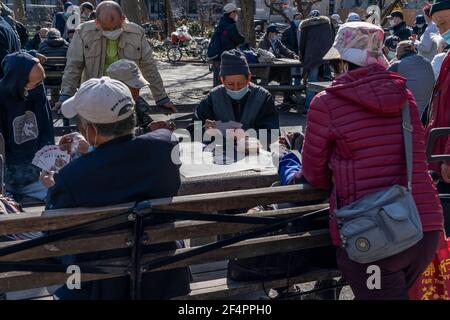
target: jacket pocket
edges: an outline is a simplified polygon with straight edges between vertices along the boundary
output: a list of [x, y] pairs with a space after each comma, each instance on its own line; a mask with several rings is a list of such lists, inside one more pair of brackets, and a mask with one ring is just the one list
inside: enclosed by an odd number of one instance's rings
[[102, 43], [101, 39], [97, 39], [99, 40], [93, 40], [84, 44], [84, 49], [83, 47], [84, 55], [86, 61], [91, 61], [100, 57], [101, 55], [101, 45]]
[[123, 58], [137, 62], [141, 61], [142, 53], [142, 49], [140, 43], [138, 45], [136, 42], [132, 41], [127, 41], [122, 49], [123, 51]]

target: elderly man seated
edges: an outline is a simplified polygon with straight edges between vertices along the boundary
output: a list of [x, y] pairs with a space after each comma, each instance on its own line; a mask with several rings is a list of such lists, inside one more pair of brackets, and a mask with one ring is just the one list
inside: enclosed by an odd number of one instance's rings
[[236, 121], [242, 123], [243, 130], [252, 129], [279, 129], [279, 123], [278, 116], [274, 104], [274, 100], [272, 96], [268, 91], [261, 87], [251, 83], [251, 75], [247, 61], [244, 54], [237, 50], [231, 50], [223, 53], [221, 57], [220, 77], [222, 85], [215, 87], [201, 102], [194, 115], [194, 120], [206, 123], [207, 120], [214, 121]]
[[[194, 114], [194, 121], [201, 121], [206, 129], [215, 128], [217, 121], [226, 122], [233, 121], [242, 124], [242, 130], [253, 129], [257, 131], [264, 130], [279, 129], [279, 119], [274, 104], [274, 100], [271, 94], [265, 89], [250, 82], [251, 80], [251, 75], [247, 61], [243, 53], [237, 50], [231, 50], [223, 53], [221, 57], [221, 62], [220, 77], [223, 84], [214, 88], [201, 102]], [[267, 136], [270, 137], [270, 131]]]
[[[153, 138], [149, 135], [133, 136], [136, 123], [133, 96], [125, 84], [105, 76], [100, 79], [91, 79], [82, 84], [75, 96], [65, 102], [62, 107], [62, 114], [68, 118], [76, 118], [77, 125], [81, 133], [92, 147], [91, 151], [74, 160], [56, 174], [52, 172], [41, 174], [41, 179], [49, 188], [46, 206], [49, 209], [102, 206], [130, 202], [136, 202], [154, 198], [169, 197], [177, 195], [180, 184], [179, 168], [171, 158], [173, 143]], [[190, 276], [189, 268], [180, 268], [174, 270], [145, 274], [142, 282], [144, 299], [167, 299], [188, 293]], [[65, 286], [56, 291], [56, 297], [62, 299], [129, 299], [129, 279], [124, 277], [114, 279], [83, 283], [81, 290], [70, 290]], [[163, 244], [161, 250], [173, 250], [184, 246], [180, 241]], [[111, 257], [106, 253], [94, 254], [94, 259]]]
[[[277, 58], [287, 58], [291, 59], [298, 60], [299, 58], [297, 54], [286, 47], [280, 40], [278, 27], [274, 24], [268, 27], [265, 35], [263, 39], [259, 44], [259, 48], [272, 52]], [[283, 85], [289, 85], [292, 80], [291, 69], [287, 68], [276, 68], [272, 67], [270, 72], [268, 81], [275, 81]], [[287, 103], [295, 102], [292, 98], [289, 92], [284, 93], [284, 102]]]
[[138, 134], [146, 133], [150, 131], [155, 131], [161, 129], [167, 130], [167, 135], [170, 140], [171, 132], [169, 132], [175, 128], [173, 124], [166, 121], [156, 121], [148, 114], [154, 111], [164, 112], [163, 107], [156, 106], [152, 108], [141, 95], [141, 90], [149, 85], [148, 81], [143, 76], [137, 64], [133, 61], [125, 59], [120, 59], [109, 66], [106, 73], [112, 78], [120, 81], [127, 85], [131, 92], [136, 105], [135, 106], [137, 118]]

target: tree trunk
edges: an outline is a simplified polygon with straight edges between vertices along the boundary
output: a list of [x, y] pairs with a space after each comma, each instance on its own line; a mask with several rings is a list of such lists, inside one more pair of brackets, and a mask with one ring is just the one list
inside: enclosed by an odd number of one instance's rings
[[170, 36], [170, 34], [176, 30], [175, 22], [173, 14], [172, 5], [171, 0], [164, 0], [165, 7], [166, 13], [167, 26], [168, 36]]
[[246, 42], [250, 44], [250, 46], [255, 47], [256, 45], [256, 38], [254, 22], [255, 0], [237, 0], [238, 5], [242, 10], [238, 21], [238, 25], [239, 31], [246, 37]]
[[122, 1], [122, 5], [121, 5], [125, 15], [129, 21], [139, 24], [141, 23], [140, 8], [140, 1], [138, 0], [125, 0], [127, 1]]
[[22, 22], [25, 20], [25, 13], [24, 4], [24, 0], [14, 0], [13, 3], [13, 10], [15, 15], [15, 19]]

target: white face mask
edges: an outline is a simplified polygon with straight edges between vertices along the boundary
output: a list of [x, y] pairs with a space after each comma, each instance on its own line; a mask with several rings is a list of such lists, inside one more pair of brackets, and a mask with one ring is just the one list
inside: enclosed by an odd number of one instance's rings
[[235, 23], [236, 21], [237, 23], [239, 18], [237, 14], [234, 19]]
[[388, 21], [390, 22], [389, 23], [391, 27], [392, 27], [396, 25], [393, 19], [392, 19]]
[[122, 35], [123, 29], [122, 28], [112, 31], [104, 31], [102, 32], [104, 36], [110, 40], [116, 40], [120, 37], [121, 33]]

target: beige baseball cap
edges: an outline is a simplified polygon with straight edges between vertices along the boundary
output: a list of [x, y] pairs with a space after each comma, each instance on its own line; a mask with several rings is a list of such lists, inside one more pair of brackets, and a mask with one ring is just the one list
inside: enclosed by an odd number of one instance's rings
[[134, 111], [134, 101], [131, 93], [128, 87], [120, 81], [112, 79], [108, 77], [103, 77], [99, 79], [94, 78], [87, 81], [82, 84], [76, 94], [71, 98], [65, 101], [62, 106], [62, 113], [66, 118], [71, 119], [78, 115], [90, 122], [97, 124], [103, 124], [116, 123], [129, 117]]
[[140, 89], [148, 85], [148, 81], [144, 78], [137, 64], [133, 61], [125, 59], [120, 59], [109, 66], [107, 70], [107, 74], [112, 78], [120, 81], [124, 83], [130, 87]]
[[227, 3], [229, 4], [225, 5], [223, 9], [224, 13], [230, 13], [235, 11], [240, 12], [241, 10], [241, 8], [239, 8], [233, 3]]

